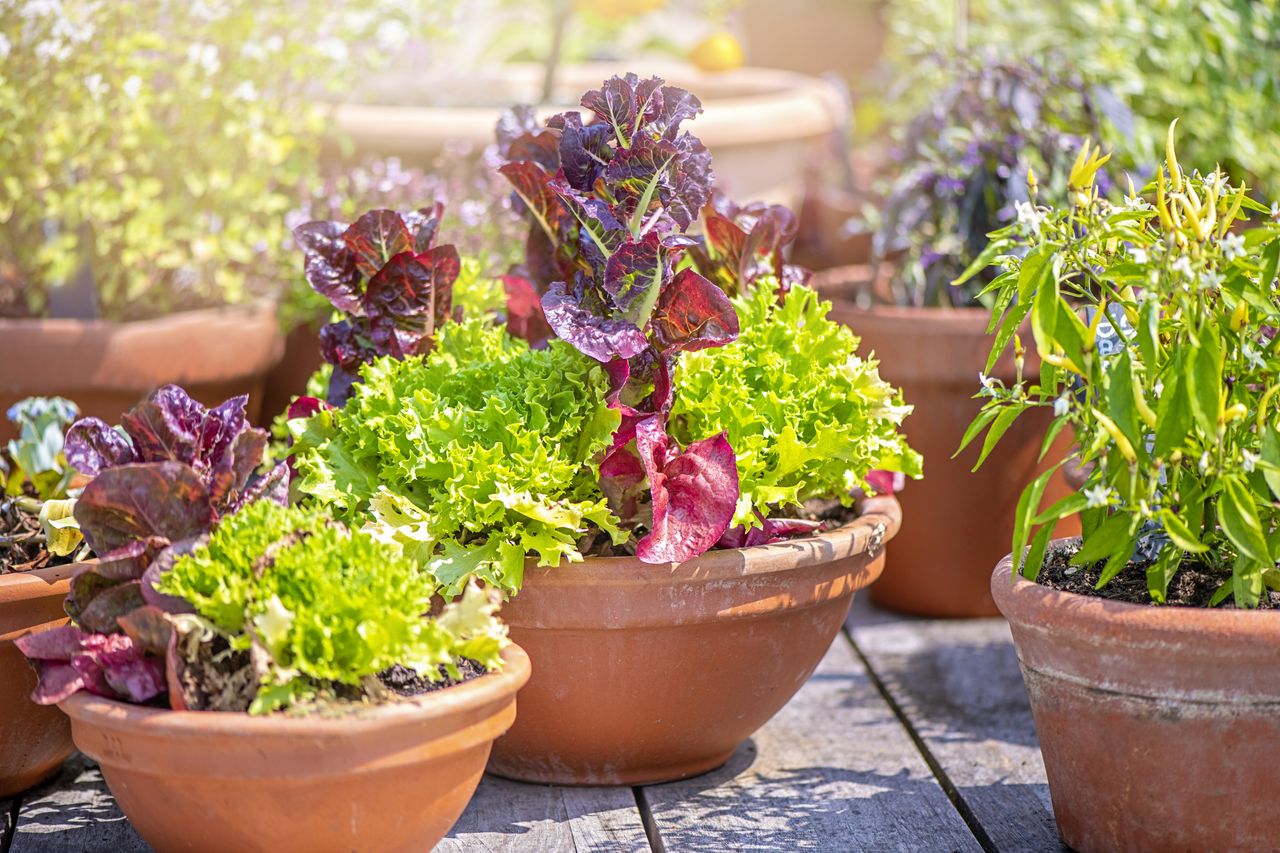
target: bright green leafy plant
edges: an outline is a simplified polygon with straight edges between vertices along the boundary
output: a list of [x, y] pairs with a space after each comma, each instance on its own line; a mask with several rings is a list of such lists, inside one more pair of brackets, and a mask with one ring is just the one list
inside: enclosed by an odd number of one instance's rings
[[[1055, 416], [1045, 447], [1068, 425], [1078, 438], [1077, 458], [1089, 473], [1084, 489], [1044, 510], [1040, 506], [1050, 471], [1026, 487], [1018, 506], [1012, 549], [1025, 576], [1038, 577], [1055, 520], [1078, 511], [1082, 519], [1083, 543], [1071, 563], [1099, 568], [1099, 590], [1122, 572], [1144, 571], [1151, 601], [1166, 602], [1171, 580], [1182, 566], [1210, 572], [1220, 583], [1209, 604], [1232, 599], [1237, 606], [1257, 607], [1267, 588], [1280, 590], [1280, 406], [1280, 356], [1275, 343], [1280, 310], [1276, 292], [1280, 263], [1280, 228], [1274, 211], [1254, 201], [1219, 172], [1186, 172], [1175, 157], [1171, 124], [1165, 164], [1150, 186], [1113, 203], [1100, 195], [1093, 178], [1105, 159], [1086, 145], [1070, 174], [1071, 203], [1061, 208], [1028, 207], [1015, 224], [995, 233], [987, 257], [998, 257], [1005, 270], [989, 285], [996, 298], [992, 362], [1011, 345], [1021, 350], [1015, 330], [1028, 319], [1042, 363], [1039, 376], [1021, 377], [1010, 387], [984, 379], [988, 401], [966, 435], [966, 444], [986, 428], [982, 458], [1021, 413], [1033, 408], [1051, 408]], [[1269, 213], [1261, 227], [1245, 228], [1246, 215]]]
[[430, 355], [399, 360], [383, 357], [361, 368], [361, 379], [343, 409], [321, 410], [307, 420], [294, 420], [296, 489], [330, 506], [344, 519], [366, 526], [377, 538], [395, 542], [425, 567], [450, 595], [457, 595], [469, 575], [510, 592], [520, 588], [526, 554], [535, 555], [544, 566], [583, 559], [577, 541], [593, 528], [623, 537], [596, 484], [599, 460], [620, 420], [604, 401], [607, 382], [602, 367], [561, 341], [539, 351], [479, 318], [442, 327]]
[[736, 453], [740, 493], [732, 525], [766, 529], [781, 507], [796, 509], [810, 498], [836, 498], [851, 506], [855, 490], [878, 491], [866, 478], [874, 470], [888, 470], [916, 477], [921, 475], [921, 456], [909, 448], [896, 429], [913, 408], [903, 403], [901, 392], [878, 377], [877, 364], [857, 355], [858, 338], [847, 328], [826, 318], [830, 306], [808, 288], [797, 284], [780, 302], [775, 287], [766, 279], [751, 293], [734, 299], [742, 329], [738, 338], [727, 345], [686, 354], [677, 366], [673, 382], [677, 390], [672, 412], [672, 434], [683, 444], [725, 432]]
[[78, 410], [72, 402], [59, 397], [24, 399], [10, 408], [7, 415], [19, 430], [19, 437], [7, 443], [7, 456], [0, 454], [0, 531], [0, 572], [43, 567], [52, 558], [68, 558], [80, 548], [83, 538], [73, 515], [75, 500], [69, 493], [75, 473], [64, 455], [65, 428], [78, 416]]
[[[398, 550], [314, 512], [260, 501], [224, 521], [205, 544], [179, 559], [161, 577], [156, 589], [189, 602], [195, 613], [170, 617], [178, 633], [177, 646], [184, 665], [209, 671], [212, 656], [234, 661], [216, 678], [204, 677], [200, 694], [209, 710], [246, 710], [257, 714], [312, 701], [325, 695], [378, 700], [390, 694], [377, 675], [397, 665], [411, 669], [425, 680], [460, 679], [459, 662], [469, 659], [486, 670], [500, 667], [500, 652], [506, 641], [506, 630], [493, 615], [496, 607], [478, 587], [468, 587], [462, 598], [434, 618], [423, 618], [431, 608], [433, 580]], [[210, 684], [225, 688], [213, 694]]]

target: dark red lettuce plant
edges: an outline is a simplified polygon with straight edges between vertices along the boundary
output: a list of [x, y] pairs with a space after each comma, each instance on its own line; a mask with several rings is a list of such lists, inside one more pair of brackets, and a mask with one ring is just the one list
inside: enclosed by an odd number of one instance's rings
[[75, 503], [74, 515], [86, 541], [99, 559], [76, 571], [65, 606], [74, 624], [17, 639], [18, 649], [39, 664], [41, 682], [33, 698], [50, 705], [82, 689], [104, 696], [143, 703], [166, 691], [164, 658], [170, 635], [161, 611], [173, 608], [175, 601], [153, 591], [152, 583], [166, 564], [193, 547], [220, 519], [261, 498], [287, 504], [287, 466], [282, 464], [255, 478], [267, 441], [266, 431], [252, 427], [245, 416], [247, 396], [235, 397], [210, 410], [191, 398], [180, 386], [164, 386], [123, 416], [119, 430], [96, 418], [84, 418], [73, 424], [66, 434], [65, 453], [70, 466], [92, 478]]
[[448, 320], [452, 312], [452, 287], [460, 272], [460, 258], [453, 244], [433, 246], [444, 207], [438, 203], [431, 207], [402, 214], [386, 209], [367, 212], [350, 225], [331, 221], [312, 221], [294, 229], [294, 239], [304, 250], [306, 279], [314, 290], [327, 298], [346, 318], [323, 327], [320, 334], [322, 356], [333, 368], [327, 398], [332, 405], [342, 405], [348, 397], [360, 365], [384, 354], [402, 358], [426, 351], [435, 329]]
[[631, 74], [610, 79], [581, 99], [588, 120], [576, 111], [555, 116], [539, 127], [528, 108], [511, 112], [498, 125], [499, 148], [506, 160], [499, 170], [509, 180], [530, 223], [525, 269], [505, 282], [512, 299], [510, 329], [546, 329], [605, 366], [611, 383], [607, 401], [623, 418], [601, 465], [601, 488], [623, 522], [650, 530], [637, 544], [637, 556], [649, 562], [684, 561], [712, 547], [728, 528], [739, 492], [734, 454], [724, 434], [680, 447], [666, 432], [672, 400], [671, 372], [679, 353], [724, 345], [738, 336], [738, 318], [724, 290], [691, 268], [679, 268], [684, 254], [698, 242], [686, 233], [711, 197], [710, 152], [680, 124], [702, 112], [698, 98], [655, 77], [645, 80]]

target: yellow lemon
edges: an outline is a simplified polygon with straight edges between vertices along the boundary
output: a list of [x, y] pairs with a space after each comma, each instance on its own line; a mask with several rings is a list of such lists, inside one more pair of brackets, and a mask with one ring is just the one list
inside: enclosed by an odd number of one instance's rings
[[708, 36], [693, 49], [690, 55], [690, 59], [696, 67], [705, 72], [723, 72], [742, 67], [744, 60], [744, 53], [741, 45], [734, 35], [726, 31], [719, 31]]

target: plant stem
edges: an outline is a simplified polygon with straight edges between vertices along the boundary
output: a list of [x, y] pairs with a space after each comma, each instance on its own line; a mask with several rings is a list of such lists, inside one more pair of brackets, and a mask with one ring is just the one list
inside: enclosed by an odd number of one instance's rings
[[539, 103], [547, 104], [551, 102], [554, 91], [556, 79], [556, 73], [560, 62], [565, 32], [571, 16], [571, 8], [569, 0], [556, 0], [554, 6], [552, 28], [552, 40], [544, 68], [544, 73]]

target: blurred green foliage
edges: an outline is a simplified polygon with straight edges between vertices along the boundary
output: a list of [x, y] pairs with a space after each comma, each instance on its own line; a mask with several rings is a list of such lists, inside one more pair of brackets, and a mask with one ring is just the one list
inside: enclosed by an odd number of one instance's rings
[[246, 300], [292, 279], [296, 259], [286, 254], [285, 212], [295, 205], [301, 184], [314, 180], [324, 119], [322, 101], [355, 72], [409, 37], [410, 4], [381, 0], [356, 8], [313, 0], [0, 0], [0, 314], [37, 315], [48, 312], [50, 291], [71, 282], [83, 263], [91, 264], [97, 312], [110, 319], [137, 318], [183, 308]]
[[1133, 112], [1132, 142], [1126, 144], [1135, 160], [1156, 163], [1169, 121], [1180, 116], [1180, 146], [1195, 163], [1218, 163], [1231, 174], [1274, 191], [1280, 184], [1280, 112], [1274, 108], [1280, 96], [1280, 0], [1061, 0], [1028, 4], [1020, 0], [914, 0], [889, 4], [886, 13], [891, 33], [888, 51], [891, 64], [904, 81], [897, 95], [884, 103], [896, 118], [913, 115], [943, 82], [921, 78], [921, 70], [938, 75], [938, 66], [919, 62], [924, 55], [954, 50], [959, 42], [958, 8], [968, 7], [962, 51], [995, 54], [1003, 59], [1035, 58], [1050, 67], [1064, 66], [1111, 95]]

